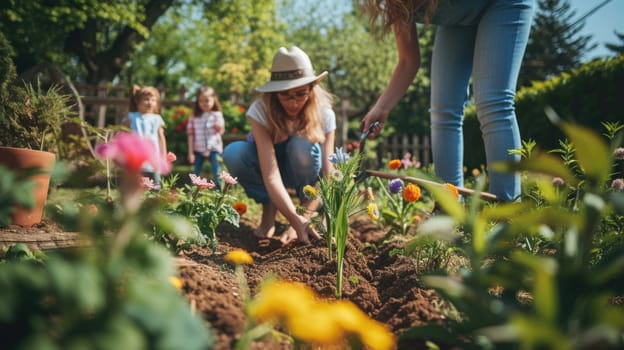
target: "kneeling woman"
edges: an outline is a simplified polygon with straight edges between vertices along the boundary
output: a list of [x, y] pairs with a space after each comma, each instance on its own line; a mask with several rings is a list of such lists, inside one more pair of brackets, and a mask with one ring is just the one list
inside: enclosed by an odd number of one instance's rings
[[[230, 173], [237, 178], [249, 197], [261, 204], [263, 209], [261, 222], [254, 234], [261, 238], [270, 238], [274, 235], [277, 210], [287, 219], [290, 225], [280, 239], [284, 245], [296, 239], [304, 243], [309, 243], [310, 238], [320, 238], [319, 234], [309, 225], [309, 217], [317, 208], [319, 204], [318, 200], [306, 200], [303, 195], [303, 186], [314, 185], [320, 175], [327, 177], [330, 167], [328, 157], [334, 150], [336, 122], [335, 114], [332, 109], [332, 96], [319, 85], [319, 81], [327, 76], [327, 71], [315, 76], [309, 56], [296, 46], [289, 49], [281, 47], [274, 57], [271, 69], [271, 77], [269, 81], [255, 90], [261, 94], [250, 106], [246, 115], [251, 124], [252, 136], [248, 141], [233, 142], [226, 147], [223, 154], [223, 160]], [[297, 213], [296, 208], [286, 188], [291, 188], [295, 190], [302, 203], [308, 210], [302, 215]]]

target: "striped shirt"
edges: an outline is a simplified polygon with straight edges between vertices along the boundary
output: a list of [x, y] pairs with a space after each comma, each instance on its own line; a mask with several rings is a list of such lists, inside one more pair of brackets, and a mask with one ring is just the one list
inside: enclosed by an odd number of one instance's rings
[[224, 120], [222, 112], [218, 111], [212, 111], [210, 112], [204, 112], [200, 117], [194, 116], [190, 117], [187, 127], [187, 134], [193, 135], [193, 151], [201, 153], [207, 156], [212, 152], [223, 153], [223, 144], [221, 136], [224, 131]]

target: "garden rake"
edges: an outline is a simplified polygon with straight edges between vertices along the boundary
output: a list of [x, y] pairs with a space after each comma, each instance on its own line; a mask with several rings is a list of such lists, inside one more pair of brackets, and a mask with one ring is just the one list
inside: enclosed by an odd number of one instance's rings
[[[389, 179], [393, 179], [398, 178], [405, 182], [414, 183], [423, 186], [444, 186], [445, 184], [417, 177], [396, 174], [364, 169], [364, 162], [362, 158], [360, 158], [360, 162], [355, 180], [358, 183], [364, 181], [367, 177], [372, 176]], [[462, 187], [457, 187], [458, 193], [464, 196], [471, 196], [478, 194], [481, 199], [492, 202], [497, 202], [498, 200], [497, 196], [488, 192], [481, 192]], [[370, 125], [368, 129], [362, 133], [360, 137], [359, 154], [362, 155], [363, 153], [366, 140], [371, 131], [375, 126], [379, 125], [378, 120]]]

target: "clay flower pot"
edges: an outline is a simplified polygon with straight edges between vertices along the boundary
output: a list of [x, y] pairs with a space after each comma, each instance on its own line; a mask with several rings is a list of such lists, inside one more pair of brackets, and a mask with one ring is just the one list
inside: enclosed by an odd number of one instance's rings
[[12, 215], [12, 224], [25, 227], [29, 227], [41, 222], [44, 208], [48, 193], [50, 178], [50, 173], [54, 165], [56, 159], [56, 155], [50, 152], [34, 150], [24, 148], [0, 147], [0, 164], [13, 171], [18, 174], [25, 169], [36, 167], [42, 171], [31, 177], [30, 180], [36, 183], [33, 190], [34, 206], [31, 210], [18, 206]]

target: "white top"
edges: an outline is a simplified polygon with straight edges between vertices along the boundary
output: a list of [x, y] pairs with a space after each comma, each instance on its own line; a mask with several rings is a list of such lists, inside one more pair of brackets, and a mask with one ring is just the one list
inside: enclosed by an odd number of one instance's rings
[[[247, 116], [252, 119], [258, 122], [269, 129], [269, 125], [267, 121], [268, 109], [263, 99], [258, 99], [252, 103], [247, 112]], [[336, 129], [336, 119], [335, 112], [330, 108], [323, 108], [322, 115], [324, 119], [322, 122], [323, 128], [324, 133], [326, 134]]]

